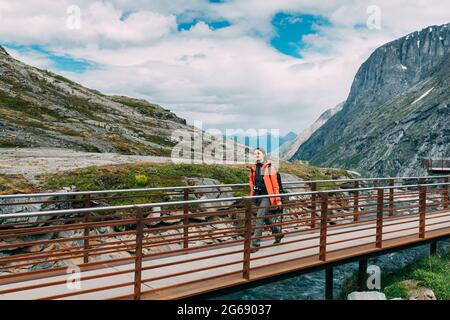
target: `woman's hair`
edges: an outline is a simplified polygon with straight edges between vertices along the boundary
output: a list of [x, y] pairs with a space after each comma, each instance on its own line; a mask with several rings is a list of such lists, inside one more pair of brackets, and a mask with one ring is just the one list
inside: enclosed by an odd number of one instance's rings
[[254, 149], [256, 150], [254, 151], [258, 150], [263, 153], [265, 159], [267, 155], [265, 150], [262, 148], [258, 147]]

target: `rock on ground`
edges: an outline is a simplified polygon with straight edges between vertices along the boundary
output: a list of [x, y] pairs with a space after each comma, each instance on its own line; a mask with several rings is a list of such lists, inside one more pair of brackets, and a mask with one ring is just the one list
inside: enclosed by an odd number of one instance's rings
[[411, 300], [437, 300], [435, 295], [433, 291], [430, 289], [423, 286], [422, 286], [420, 282], [415, 280], [406, 280], [401, 282], [408, 288], [408, 299]]
[[348, 295], [347, 300], [387, 300], [385, 295], [386, 294], [375, 291], [367, 291], [363, 292], [353, 292]]

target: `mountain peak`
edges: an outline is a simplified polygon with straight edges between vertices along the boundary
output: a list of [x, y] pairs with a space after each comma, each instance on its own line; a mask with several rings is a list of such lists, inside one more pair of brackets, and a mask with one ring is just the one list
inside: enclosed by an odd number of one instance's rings
[[[447, 24], [437, 26], [430, 26], [411, 33], [381, 46], [374, 51], [370, 56], [360, 67], [352, 84], [349, 96], [343, 108], [344, 113], [359, 113], [363, 114], [406, 91], [423, 78], [440, 63], [444, 56], [450, 53], [450, 29]], [[344, 127], [337, 125], [342, 129]]]
[[360, 67], [355, 77], [349, 96], [342, 109], [332, 117], [306, 141], [299, 148], [292, 159], [309, 160], [312, 164], [330, 167], [350, 168], [371, 176], [409, 176], [426, 174], [420, 166], [420, 158], [425, 157], [444, 157], [450, 153], [450, 146], [448, 142], [448, 134], [443, 128], [448, 128], [450, 94], [448, 89], [450, 69], [450, 28], [446, 25], [430, 26], [388, 43], [375, 50], [372, 54]]

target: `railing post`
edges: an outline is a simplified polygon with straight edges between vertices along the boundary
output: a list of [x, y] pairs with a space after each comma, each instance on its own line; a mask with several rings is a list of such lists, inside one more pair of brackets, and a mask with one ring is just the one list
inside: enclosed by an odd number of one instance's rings
[[432, 241], [430, 244], [430, 255], [436, 255], [437, 251], [437, 241]]
[[384, 205], [384, 189], [380, 188], [378, 189], [377, 202], [377, 211], [376, 232], [376, 247], [378, 248], [382, 248], [383, 223]]
[[[84, 263], [89, 263], [89, 253], [88, 251], [90, 247], [89, 242], [90, 229], [88, 225], [89, 221], [90, 221], [89, 217], [90, 213], [86, 213], [84, 214], [83, 223], [85, 224], [83, 236], [84, 236], [83, 244], [83, 248], [84, 252], [83, 255], [83, 259]], [[89, 194], [84, 197], [84, 208], [90, 208], [91, 206], [91, 197]]]
[[321, 202], [321, 213], [320, 234], [320, 238], [319, 259], [322, 261], [326, 261], [326, 254], [327, 236], [328, 214], [328, 193], [324, 192], [320, 192]]
[[445, 177], [444, 179], [444, 183], [447, 185], [444, 185], [444, 209], [448, 209], [449, 207], [449, 184], [448, 186], [449, 181], [449, 177]]
[[367, 287], [367, 272], [368, 262], [367, 258], [362, 258], [359, 260], [358, 267], [358, 290], [361, 291], [366, 291]]
[[[311, 226], [310, 224], [311, 229], [314, 229], [316, 226], [316, 220], [315, 220], [317, 216], [317, 205], [316, 203], [317, 199], [317, 195], [314, 193], [311, 196], [312, 201], [311, 220]], [[311, 186], [311, 191], [314, 192], [318, 191], [317, 190], [317, 184], [316, 182], [312, 182], [310, 186]]]
[[252, 226], [252, 200], [247, 198], [245, 205], [245, 223], [244, 246], [243, 269], [243, 278], [249, 281], [250, 277], [250, 266], [251, 248]]
[[393, 216], [394, 214], [394, 193], [395, 179], [390, 179], [390, 183], [389, 184], [391, 188], [389, 190], [389, 216]]
[[328, 300], [333, 300], [333, 287], [334, 283], [333, 282], [333, 266], [330, 266], [325, 269], [325, 299]]
[[426, 220], [425, 222], [426, 216], [426, 195], [427, 191], [426, 186], [420, 184], [419, 189], [419, 237], [423, 239], [424, 237], [425, 239], [425, 226]]
[[[354, 216], [353, 220], [354, 222], [358, 222], [359, 220], [359, 191], [355, 191], [354, 194], [353, 202]], [[359, 181], [355, 181], [354, 184], [354, 188], [357, 189], [359, 188]]]
[[[185, 248], [185, 249], [189, 247], [189, 205], [184, 203], [183, 210], [183, 248]], [[183, 198], [185, 202], [189, 200], [189, 189], [184, 189], [184, 194]]]
[[142, 257], [143, 253], [142, 251], [143, 243], [144, 227], [143, 214], [143, 210], [140, 206], [136, 210], [136, 236], [135, 259], [135, 268], [134, 291], [134, 300], [140, 300], [141, 296], [141, 292], [142, 270]]

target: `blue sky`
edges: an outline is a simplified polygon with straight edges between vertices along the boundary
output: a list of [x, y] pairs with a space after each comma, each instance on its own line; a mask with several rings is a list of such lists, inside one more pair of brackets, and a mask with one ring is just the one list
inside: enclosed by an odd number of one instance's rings
[[11, 43], [7, 43], [3, 45], [7, 49], [11, 49], [16, 51], [22, 54], [36, 53], [45, 56], [51, 63], [51, 67], [56, 71], [69, 72], [82, 73], [89, 69], [93, 69], [96, 65], [92, 62], [90, 62], [83, 59], [76, 59], [68, 55], [56, 54], [50, 51], [45, 49], [38, 44], [32, 45], [23, 45]]
[[319, 16], [306, 13], [304, 14], [298, 14], [279, 12], [274, 17], [272, 20], [272, 25], [274, 26], [277, 35], [271, 40], [271, 45], [279, 51], [296, 58], [301, 58], [301, 50], [306, 46], [302, 36], [319, 33], [321, 28], [331, 26], [331, 23], [326, 18]]
[[[303, 40], [303, 36], [319, 33], [322, 27], [330, 27], [331, 23], [325, 18], [319, 15], [315, 15], [306, 13], [294, 13], [278, 12], [272, 18], [271, 23], [275, 32], [275, 36], [270, 40], [270, 45], [278, 51], [295, 58], [301, 58], [301, 50], [307, 46]], [[178, 31], [188, 30], [200, 22], [204, 22], [213, 30], [229, 27], [233, 24], [226, 20], [210, 20], [198, 17], [187, 19], [183, 15], [177, 16]], [[218, 0], [208, 0], [212, 3], [221, 3], [224, 1]]]
[[195, 19], [191, 19], [188, 21], [183, 21], [178, 22], [178, 31], [189, 30], [191, 29], [191, 27], [196, 25], [197, 23], [202, 22], [206, 23], [211, 29], [215, 30], [231, 26], [231, 23], [225, 20], [211, 21], [204, 20], [200, 18], [193, 18]]

